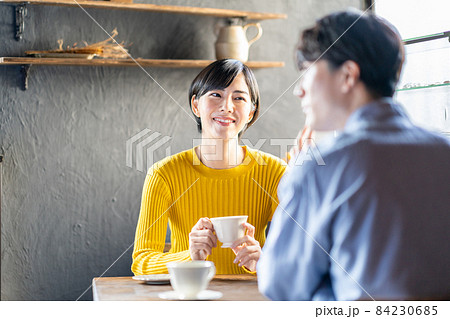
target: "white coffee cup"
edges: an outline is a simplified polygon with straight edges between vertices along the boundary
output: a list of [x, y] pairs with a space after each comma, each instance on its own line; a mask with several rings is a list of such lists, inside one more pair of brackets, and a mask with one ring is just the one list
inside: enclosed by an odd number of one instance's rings
[[213, 262], [209, 261], [189, 261], [185, 262], [171, 262], [166, 264], [170, 275], [170, 281], [173, 288], [179, 295], [180, 299], [195, 299], [198, 293], [206, 289], [209, 283], [216, 273], [216, 270]]
[[245, 235], [245, 228], [243, 225], [247, 220], [248, 216], [229, 216], [225, 217], [212, 218], [210, 219], [214, 227], [214, 229], [219, 240], [222, 244], [221, 248], [230, 248], [235, 241]]

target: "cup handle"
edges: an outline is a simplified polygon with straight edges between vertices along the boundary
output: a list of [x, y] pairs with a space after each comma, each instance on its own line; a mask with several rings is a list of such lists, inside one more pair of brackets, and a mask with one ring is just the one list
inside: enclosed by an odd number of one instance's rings
[[247, 30], [247, 29], [252, 26], [257, 28], [258, 30], [258, 32], [254, 38], [248, 41], [248, 45], [249, 47], [262, 36], [262, 29], [260, 25], [260, 23], [252, 23], [245, 25], [243, 28], [245, 35]]
[[212, 264], [212, 266], [209, 271], [208, 277], [208, 281], [211, 281], [215, 275], [216, 273], [216, 269], [214, 264]]

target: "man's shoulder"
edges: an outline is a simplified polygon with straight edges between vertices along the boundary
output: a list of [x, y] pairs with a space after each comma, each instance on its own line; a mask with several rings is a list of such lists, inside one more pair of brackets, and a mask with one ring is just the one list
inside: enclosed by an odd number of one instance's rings
[[[334, 140], [317, 147], [315, 156], [312, 161], [305, 163], [305, 170], [313, 172], [320, 171], [326, 174], [332, 174], [334, 170], [339, 169], [340, 170], [346, 167], [353, 172], [358, 171], [371, 171], [374, 165], [402, 165], [407, 162], [408, 165], [414, 165], [426, 159], [428, 163], [448, 161], [450, 166], [450, 140], [441, 134], [433, 132], [423, 128], [414, 126], [408, 129], [392, 131], [393, 132], [375, 131], [358, 132], [357, 134], [343, 133]], [[324, 165], [318, 165], [317, 160], [318, 155], [322, 161]]]
[[450, 139], [439, 133], [412, 124], [406, 127], [394, 127], [389, 129], [373, 127], [371, 129], [365, 130], [355, 133], [343, 133], [332, 143], [330, 147], [325, 147], [324, 152], [328, 154], [339, 154], [339, 152], [346, 153], [356, 151], [361, 152], [368, 151], [372, 148], [386, 148], [387, 151], [395, 151], [396, 147], [407, 146], [413, 148], [419, 148], [424, 147], [429, 148], [435, 147], [450, 151]]

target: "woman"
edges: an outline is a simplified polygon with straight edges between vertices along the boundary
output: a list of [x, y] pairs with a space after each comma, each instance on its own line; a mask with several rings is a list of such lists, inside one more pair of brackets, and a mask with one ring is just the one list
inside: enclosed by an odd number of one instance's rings
[[[143, 192], [141, 210], [136, 232], [132, 269], [135, 275], [161, 273], [167, 273], [166, 263], [171, 261], [208, 260], [215, 262], [217, 274], [236, 274], [255, 271], [265, 239], [265, 230], [278, 203], [276, 192], [279, 181], [285, 170], [285, 163], [274, 156], [239, 145], [240, 136], [257, 118], [259, 110], [259, 92], [255, 77], [250, 69], [237, 60], [220, 60], [211, 64], [201, 71], [191, 84], [189, 95], [191, 110], [196, 117], [198, 128], [202, 135], [201, 145], [166, 158], [152, 166], [147, 175]], [[234, 243], [233, 249], [219, 248], [213, 226], [209, 218], [233, 215], [248, 215], [248, 221], [245, 225], [246, 235]], [[171, 230], [171, 250], [167, 253], [163, 253], [167, 221]]]

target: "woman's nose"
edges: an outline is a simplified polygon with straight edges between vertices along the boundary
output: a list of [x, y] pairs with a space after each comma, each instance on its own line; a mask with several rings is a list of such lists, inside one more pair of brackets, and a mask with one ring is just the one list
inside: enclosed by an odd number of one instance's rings
[[234, 108], [234, 103], [232, 97], [227, 97], [222, 104], [221, 109], [222, 110], [226, 112], [233, 112]]

